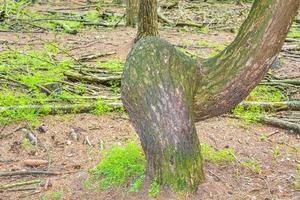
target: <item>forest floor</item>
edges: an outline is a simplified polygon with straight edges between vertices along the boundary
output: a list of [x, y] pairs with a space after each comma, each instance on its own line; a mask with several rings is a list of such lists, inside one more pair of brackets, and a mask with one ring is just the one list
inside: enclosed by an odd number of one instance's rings
[[[89, 200], [100, 199], [154, 199], [148, 195], [147, 187], [135, 193], [129, 193], [123, 188], [113, 187], [102, 190], [96, 190], [84, 187], [84, 182], [89, 176], [89, 169], [100, 162], [103, 149], [108, 149], [114, 145], [125, 145], [132, 141], [139, 141], [125, 111], [98, 114], [85, 113], [77, 114], [63, 114], [51, 116], [38, 116], [36, 120], [15, 120], [0, 126], [0, 200], [28, 199], [85, 199]], [[300, 166], [300, 142], [300, 137], [291, 130], [286, 130], [258, 123], [250, 123], [240, 119], [236, 119], [231, 116], [222, 116], [209, 119], [196, 124], [200, 142], [208, 144], [217, 150], [230, 148], [234, 149], [235, 160], [223, 162], [214, 162], [210, 160], [205, 160], [205, 182], [201, 184], [196, 194], [177, 194], [166, 188], [162, 188], [160, 194], [155, 198], [160, 200], [179, 199], [250, 199], [280, 199], [293, 200], [300, 199]], [[20, 32], [7, 29], [3, 26], [0, 32], [0, 53], [8, 49], [25, 51], [29, 48], [43, 50], [45, 44], [55, 43], [69, 52], [52, 56], [53, 60], [59, 60], [67, 57], [78, 58], [89, 54], [113, 52], [113, 55], [106, 55], [93, 59], [88, 60], [87, 64], [111, 62], [124, 62], [128, 53], [131, 49], [136, 32], [135, 28], [121, 26], [115, 27], [80, 27], [77, 34], [70, 34], [62, 32], [48, 30], [38, 31], [29, 28], [28, 31]], [[227, 19], [226, 31], [215, 28], [208, 29], [202, 28], [174, 27], [160, 26], [160, 36], [164, 38], [193, 57], [206, 57], [219, 51], [233, 40], [236, 34], [231, 23]], [[1, 172], [25, 170], [31, 168], [23, 165], [25, 159], [43, 159], [49, 161], [48, 165], [38, 170], [46, 170], [61, 173], [53, 176], [42, 175], [20, 176], [1, 176]], [[283, 79], [290, 78], [300, 79], [300, 62], [295, 58], [282, 58], [282, 66], [273, 70], [272, 74]], [[66, 9], [66, 4], [56, 0], [50, 5], [36, 4], [30, 7], [30, 11], [62, 10]], [[228, 4], [206, 4], [198, 3], [209, 10], [211, 5], [214, 9], [225, 7], [229, 14], [233, 10], [237, 12], [249, 9], [249, 4], [244, 7]], [[21, 128], [28, 128], [38, 138], [38, 144], [33, 146], [24, 142], [24, 133]], [[3, 188], [5, 185], [41, 179], [42, 184], [34, 184], [22, 187]], [[112, 7], [108, 5], [101, 11], [108, 12], [124, 13], [124, 7]], [[75, 10], [86, 3], [78, 0], [68, 4], [68, 9]], [[296, 92], [291, 92], [290, 99], [299, 100], [299, 87]], [[172, 11], [165, 11], [166, 16], [174, 17], [179, 9]], [[46, 128], [46, 132], [41, 132], [37, 129], [42, 123]], [[70, 137], [70, 132], [76, 132], [78, 139], [74, 140]], [[244, 17], [236, 19], [236, 26], [239, 26]], [[193, 3], [185, 3], [184, 8], [195, 6]], [[193, 14], [190, 18], [197, 21], [197, 14]], [[14, 90], [8, 87], [4, 92]], [[199, 16], [204, 11], [199, 9]], [[211, 18], [220, 18], [215, 15]]]

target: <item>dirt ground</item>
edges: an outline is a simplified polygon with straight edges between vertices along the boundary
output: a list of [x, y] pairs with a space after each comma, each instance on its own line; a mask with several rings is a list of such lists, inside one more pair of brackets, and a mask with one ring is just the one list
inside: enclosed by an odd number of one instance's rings
[[[27, 150], [22, 147], [21, 143], [23, 134], [19, 127], [26, 126], [26, 122], [17, 122], [0, 128], [0, 135], [12, 134], [8, 138], [0, 139], [0, 171], [13, 171], [26, 169], [23, 163], [23, 159], [36, 158], [50, 160], [49, 170], [65, 174], [54, 176], [0, 177], [0, 185], [35, 179], [39, 178], [51, 183], [51, 187], [38, 186], [38, 190], [19, 191], [11, 190], [0, 190], [0, 200], [29, 199], [39, 199], [52, 192], [60, 191], [62, 195], [61, 199], [70, 200], [84, 199], [89, 200], [150, 199], [145, 188], [138, 192], [129, 194], [118, 188], [111, 188], [107, 190], [100, 191], [84, 188], [83, 183], [88, 176], [88, 169], [96, 165], [101, 159], [101, 146], [108, 150], [113, 144], [122, 145], [138, 138], [131, 125], [127, 115], [123, 113], [108, 113], [100, 116], [85, 114], [41, 117], [40, 122], [48, 128], [45, 134], [33, 129], [39, 140], [39, 144], [36, 148]], [[300, 199], [300, 189], [296, 190], [293, 185], [296, 179], [296, 164], [300, 164], [300, 137], [292, 132], [260, 124], [246, 125], [243, 121], [226, 117], [218, 117], [196, 123], [199, 138], [201, 143], [208, 143], [216, 149], [227, 148], [234, 148], [236, 152], [236, 161], [220, 164], [216, 164], [205, 160], [205, 168], [206, 180], [199, 188], [198, 192], [192, 195], [176, 194], [164, 187], [156, 199], [163, 200], [180, 199], [247, 200], [265, 200], [278, 199], [295, 200]], [[102, 59], [115, 59], [125, 60], [137, 31], [133, 28], [118, 27], [114, 29], [86, 29], [81, 31], [76, 35], [71, 35], [60, 33], [0, 33], [0, 39], [10, 41], [12, 47], [18, 48], [30, 44], [37, 47], [47, 41], [56, 42], [70, 49], [73, 56], [98, 52], [108, 52], [113, 51], [117, 53]], [[197, 48], [197, 41], [204, 39], [214, 42], [227, 43], [234, 39], [234, 33], [212, 31], [208, 33], [184, 32], [174, 29], [160, 29], [160, 35], [174, 45], [187, 46], [192, 49]], [[299, 62], [285, 60], [281, 69], [275, 70], [275, 74], [281, 77], [289, 75], [300, 77]], [[262, 169], [260, 173], [255, 173], [240, 163], [252, 158], [257, 160]], [[78, 141], [72, 141], [69, 136], [72, 128], [80, 135]], [[83, 142], [87, 136], [92, 146]], [[209, 50], [198, 48], [199, 52], [207, 53]], [[0, 46], [0, 50], [4, 50], [6, 46]]]
[[[299, 162], [299, 152], [294, 148], [299, 147], [300, 138], [286, 131], [258, 124], [247, 126], [240, 120], [222, 117], [218, 117], [197, 123], [197, 130], [201, 142], [210, 144], [217, 149], [229, 147], [234, 148], [236, 152], [237, 161], [217, 165], [206, 160], [205, 165], [206, 181], [199, 188], [197, 194], [189, 196], [178, 196], [168, 190], [163, 189], [158, 199], [277, 199], [300, 199], [300, 191], [293, 190], [293, 183], [296, 177], [295, 162]], [[26, 197], [23, 199], [37, 199], [45, 193], [53, 191], [62, 191], [62, 199], [150, 199], [147, 194], [147, 190], [142, 190], [137, 193], [128, 194], [117, 188], [101, 191], [96, 191], [84, 188], [83, 183], [88, 176], [88, 169], [96, 165], [101, 158], [99, 143], [103, 144], [106, 149], [115, 144], [125, 144], [129, 141], [138, 139], [125, 114], [113, 113], [100, 116], [85, 114], [65, 116], [51, 116], [40, 119], [47, 126], [47, 133], [39, 133], [35, 131], [41, 144], [35, 149], [25, 150], [21, 147], [22, 135], [21, 131], [14, 132], [10, 139], [1, 140], [0, 155], [1, 160], [0, 165], [0, 171], [24, 169], [23, 160], [29, 158], [49, 159], [51, 163], [48, 169], [59, 172], [71, 172], [60, 176], [44, 177], [53, 184], [50, 188], [37, 194]], [[239, 163], [252, 158], [256, 159], [260, 164], [262, 169], [261, 173], [254, 173]], [[25, 192], [0, 192], [0, 199], [16, 199]], [[70, 143], [69, 133], [72, 128], [79, 133], [79, 140], [74, 142]], [[21, 122], [5, 127], [2, 132], [7, 133], [25, 124]], [[0, 178], [1, 184], [12, 183], [25, 178]], [[82, 143], [87, 135], [92, 146]], [[279, 147], [279, 155], [274, 155], [274, 150]], [[261, 139], [263, 134], [267, 136], [266, 140]]]

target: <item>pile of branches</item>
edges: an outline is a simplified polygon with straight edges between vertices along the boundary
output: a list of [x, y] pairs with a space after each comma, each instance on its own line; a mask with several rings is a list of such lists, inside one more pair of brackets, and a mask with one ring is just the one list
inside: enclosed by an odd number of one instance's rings
[[245, 5], [241, 6], [233, 3], [227, 4], [217, 4], [202, 2], [181, 1], [177, 1], [172, 4], [162, 4], [158, 10], [158, 14], [160, 21], [167, 25], [175, 27], [185, 27], [202, 28], [207, 27], [212, 30], [235, 31], [243, 22], [247, 16], [251, 6], [250, 4]]
[[[125, 24], [122, 21], [125, 15], [119, 14], [115, 12], [108, 10], [104, 9], [103, 6], [112, 6], [98, 3], [89, 4], [77, 7], [46, 9], [35, 11], [37, 10], [31, 10], [31, 3], [21, 1], [19, 2], [11, 1], [15, 3], [9, 3], [3, 6], [7, 8], [0, 12], [0, 22], [1, 32], [34, 32], [57, 31], [65, 32], [70, 34], [74, 34], [78, 33], [78, 28], [87, 26], [102, 27], [115, 27], [121, 24]], [[94, 12], [95, 17], [91, 18], [87, 16], [89, 11]], [[76, 22], [78, 27], [73, 27], [68, 24]], [[10, 2], [11, 0], [7, 1]]]

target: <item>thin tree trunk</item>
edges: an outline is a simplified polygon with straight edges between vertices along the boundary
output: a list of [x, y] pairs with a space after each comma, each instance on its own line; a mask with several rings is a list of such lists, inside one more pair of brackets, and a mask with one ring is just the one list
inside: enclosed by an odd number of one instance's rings
[[151, 178], [156, 178], [163, 185], [169, 185], [178, 190], [196, 191], [199, 184], [204, 180], [202, 160], [199, 142], [193, 121], [222, 114], [226, 112], [241, 101], [257, 85], [268, 69], [274, 58], [280, 50], [293, 19], [299, 7], [300, 0], [255, 0], [249, 16], [241, 28], [239, 33], [234, 42], [217, 57], [204, 61], [195, 61], [177, 50], [170, 44], [164, 40], [156, 37], [148, 37], [139, 41], [131, 51], [126, 62], [122, 82], [122, 100], [132, 122], [139, 136], [148, 162], [147, 173]]
[[158, 35], [158, 25], [157, 6], [157, 0], [140, 0], [139, 7], [138, 26], [138, 32], [135, 41], [137, 41], [141, 38], [147, 36], [154, 36]]
[[127, 0], [126, 3], [126, 11], [127, 15], [126, 26], [128, 26], [135, 27], [137, 22], [137, 18], [139, 5], [139, 0]]

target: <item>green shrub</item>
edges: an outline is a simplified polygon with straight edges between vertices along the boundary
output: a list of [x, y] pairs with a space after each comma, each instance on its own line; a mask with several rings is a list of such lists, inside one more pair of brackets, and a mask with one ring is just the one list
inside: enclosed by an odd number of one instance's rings
[[160, 186], [156, 179], [154, 179], [151, 184], [148, 191], [149, 196], [154, 197], [154, 198], [159, 194], [160, 190]]
[[124, 147], [116, 146], [105, 152], [102, 159], [99, 164], [90, 170], [91, 175], [84, 184], [87, 186], [91, 186], [96, 183], [97, 188], [107, 188], [113, 186], [119, 186], [123, 185], [129, 181], [131, 182], [131, 187], [127, 190], [132, 191], [137, 191], [141, 186], [144, 178], [145, 164], [146, 163], [145, 158], [140, 148], [136, 143], [130, 143]]

